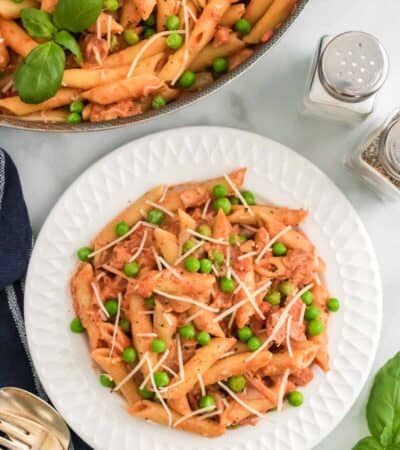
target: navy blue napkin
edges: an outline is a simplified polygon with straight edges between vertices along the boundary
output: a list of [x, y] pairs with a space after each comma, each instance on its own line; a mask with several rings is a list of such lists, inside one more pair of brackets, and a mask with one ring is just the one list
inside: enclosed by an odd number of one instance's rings
[[[47, 396], [34, 369], [27, 344], [23, 315], [24, 279], [32, 247], [32, 232], [17, 170], [12, 160], [4, 150], [0, 149], [0, 346], [2, 358], [0, 360], [0, 387], [9, 386], [20, 387], [38, 395], [48, 402]], [[69, 450], [91, 450], [78, 436], [73, 434], [73, 442]]]

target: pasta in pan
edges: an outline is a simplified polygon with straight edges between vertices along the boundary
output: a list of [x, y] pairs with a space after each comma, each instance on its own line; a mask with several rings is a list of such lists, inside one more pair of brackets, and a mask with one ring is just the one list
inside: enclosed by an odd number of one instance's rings
[[327, 327], [330, 313], [339, 310], [339, 300], [331, 298], [323, 281], [324, 264], [316, 248], [299, 227], [308, 211], [257, 203], [254, 194], [243, 188], [246, 169], [242, 168], [221, 177], [202, 182], [156, 187], [131, 204], [99, 232], [89, 247], [81, 247], [77, 253], [80, 262], [71, 280], [71, 293], [76, 316], [70, 324], [73, 332], [87, 332], [93, 361], [99, 366], [101, 384], [125, 397], [130, 415], [161, 424], [210, 437], [221, 436], [229, 427], [253, 424], [272, 409], [281, 410], [286, 399], [294, 407], [300, 406], [304, 398], [298, 387], [307, 385], [313, 378], [313, 364], [325, 371], [329, 370]]
[[151, 109], [160, 109], [169, 102], [206, 87], [219, 77], [232, 70], [252, 56], [255, 45], [267, 42], [281, 25], [291, 16], [296, 8], [298, 0], [254, 0], [243, 2], [230, 0], [84, 0], [24, 0], [0, 0], [0, 114], [15, 116], [28, 120], [59, 121], [75, 124], [83, 120], [97, 122], [138, 115]]

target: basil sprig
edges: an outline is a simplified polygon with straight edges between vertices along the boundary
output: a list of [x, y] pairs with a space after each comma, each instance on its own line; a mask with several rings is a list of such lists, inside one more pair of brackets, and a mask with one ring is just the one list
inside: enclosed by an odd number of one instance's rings
[[367, 437], [361, 440], [354, 446], [352, 450], [400, 450], [400, 351], [382, 367], [377, 374], [370, 394], [367, 406], [367, 418], [368, 426], [372, 436]]
[[101, 12], [103, 0], [59, 0], [53, 16], [41, 10], [34, 8], [26, 8], [21, 11], [22, 24], [30, 36], [41, 39], [48, 39], [49, 41], [34, 48], [19, 67], [14, 76], [14, 83], [23, 102], [36, 104], [40, 103], [54, 96], [61, 86], [65, 65], [65, 54], [63, 47], [72, 53], [79, 64], [83, 61], [81, 50], [77, 41], [71, 33], [81, 32], [95, 23]]

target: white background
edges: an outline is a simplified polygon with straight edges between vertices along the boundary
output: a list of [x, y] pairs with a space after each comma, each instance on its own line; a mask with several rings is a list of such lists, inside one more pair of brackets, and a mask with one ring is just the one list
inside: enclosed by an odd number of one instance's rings
[[[0, 128], [0, 145], [10, 153], [19, 169], [27, 203], [35, 233], [39, 229], [52, 206], [63, 191], [81, 172], [100, 157], [120, 145], [138, 137], [157, 131], [185, 125], [217, 125], [241, 128], [267, 136], [298, 151], [322, 169], [346, 194], [360, 215], [371, 237], [377, 253], [383, 281], [384, 303], [383, 330], [374, 368], [374, 372], [399, 349], [399, 327], [395, 312], [400, 309], [399, 305], [400, 204], [384, 204], [359, 181], [343, 164], [344, 155], [360, 142], [372, 129], [395, 108], [400, 106], [400, 26], [400, 0], [309, 0], [309, 4], [288, 33], [256, 66], [219, 92], [186, 109], [145, 125], [99, 133], [74, 135], [29, 133]], [[305, 87], [312, 56], [320, 36], [348, 30], [361, 30], [373, 33], [382, 41], [389, 53], [391, 64], [389, 79], [379, 95], [375, 113], [361, 125], [351, 128], [326, 121], [319, 121], [301, 116], [298, 112]], [[365, 406], [373, 375], [371, 374], [362, 394], [350, 412], [338, 427], [318, 446], [318, 450], [350, 450], [357, 440], [366, 434]]]

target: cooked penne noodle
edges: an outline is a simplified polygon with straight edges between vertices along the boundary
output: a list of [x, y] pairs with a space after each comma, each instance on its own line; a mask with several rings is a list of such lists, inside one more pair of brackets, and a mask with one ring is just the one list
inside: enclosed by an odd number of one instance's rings
[[317, 343], [319, 346], [315, 358], [316, 363], [320, 366], [323, 371], [329, 371], [330, 367], [328, 348], [327, 325], [329, 316], [326, 309], [326, 303], [329, 297], [327, 289], [322, 285], [315, 285], [312, 290], [314, 300], [313, 304], [319, 308], [320, 312], [320, 319], [324, 325], [324, 329], [322, 333], [318, 335], [311, 338], [313, 342]]
[[124, 0], [124, 1], [121, 7], [120, 23], [124, 28], [128, 28], [129, 25], [134, 27], [140, 23], [141, 17], [139, 12], [136, 7], [134, 0]]
[[92, 25], [89, 29], [90, 32], [97, 34], [99, 30], [100, 35], [107, 35], [108, 32], [119, 34], [124, 31], [124, 27], [117, 22], [112, 15], [102, 12], [98, 18], [96, 23]]
[[58, 0], [41, 0], [41, 9], [49, 13], [55, 12], [54, 11], [58, 3]]
[[153, 325], [154, 323], [154, 330], [158, 337], [163, 339], [166, 343], [169, 348], [174, 342], [173, 338], [177, 330], [177, 326], [178, 322], [176, 316], [170, 313], [167, 309], [163, 307], [162, 303], [158, 301], [155, 302]]
[[179, 2], [176, 0], [157, 0], [157, 32], [164, 31], [166, 28], [166, 21], [168, 16], [177, 15], [179, 8]]
[[5, 42], [3, 37], [2, 36], [1, 31], [0, 33], [0, 69], [5, 69], [8, 65], [10, 60], [10, 56]]
[[[243, 420], [252, 415], [250, 411], [235, 401], [231, 401], [228, 406], [223, 412], [221, 418], [221, 423], [226, 427], [234, 425], [239, 423]], [[270, 410], [275, 408], [276, 404], [265, 398], [259, 398], [255, 399], [244, 400], [247, 405], [251, 408], [262, 413], [265, 413]]]
[[134, 0], [134, 1], [136, 8], [140, 15], [143, 20], [147, 20], [152, 12], [156, 4], [156, 0]]
[[[17, 23], [11, 20], [6, 20], [0, 17], [0, 32], [7, 46], [11, 48], [14, 52], [21, 56], [26, 57], [31, 51], [34, 48], [39, 44], [31, 38]], [[13, 2], [8, 2], [11, 4]]]
[[175, 234], [172, 233], [165, 230], [159, 229], [155, 229], [154, 235], [159, 252], [165, 259], [169, 264], [173, 265], [178, 258], [179, 254], [179, 249], [178, 240]]
[[304, 220], [307, 215], [306, 211], [302, 209], [295, 210], [295, 209], [284, 208], [266, 205], [253, 206], [251, 207], [255, 214], [254, 216], [253, 216], [247, 212], [244, 206], [240, 206], [234, 205], [232, 208], [233, 212], [228, 217], [231, 222], [234, 223], [252, 225], [257, 225], [258, 218], [261, 213], [265, 216], [273, 218], [282, 223], [286, 226], [290, 225], [292, 226], [299, 225], [300, 222]]
[[22, 9], [28, 8], [37, 7], [37, 2], [34, 0], [24, 0], [20, 2], [16, 2], [8, 0], [0, 0], [0, 17], [4, 19], [16, 19], [20, 17], [20, 13]]
[[254, 44], [262, 41], [263, 36], [267, 33], [273, 33], [278, 26], [284, 22], [293, 11], [297, 3], [297, 0], [275, 0], [272, 4], [255, 24], [249, 34], [245, 36], [243, 40], [247, 43], [252, 43]]
[[246, 7], [244, 3], [238, 3], [231, 6], [230, 7], [227, 11], [222, 18], [220, 22], [220, 25], [230, 28], [231, 27], [241, 18], [242, 18], [245, 13], [246, 9]]
[[246, 12], [244, 16], [244, 18], [248, 20], [252, 25], [258, 21], [268, 9], [272, 4], [275, 0], [250, 0], [249, 4], [247, 5]]
[[70, 111], [66, 109], [53, 109], [46, 111], [44, 110], [39, 112], [35, 112], [24, 116], [24, 120], [31, 121], [42, 121], [46, 123], [60, 123], [64, 122], [70, 113]]
[[229, 55], [228, 59], [229, 63], [228, 70], [231, 71], [243, 63], [248, 59], [254, 54], [254, 50], [249, 48], [244, 48], [240, 50], [230, 55]]

